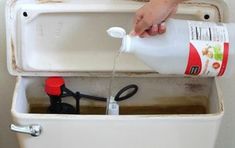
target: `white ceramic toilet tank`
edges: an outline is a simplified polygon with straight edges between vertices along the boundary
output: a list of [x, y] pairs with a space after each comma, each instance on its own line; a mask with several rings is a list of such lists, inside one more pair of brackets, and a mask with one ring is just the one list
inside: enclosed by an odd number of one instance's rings
[[[112, 72], [114, 58], [120, 45], [120, 41], [108, 37], [106, 30], [113, 26], [120, 26], [130, 31], [134, 12], [145, 3], [129, 0], [61, 0], [57, 1], [51, 0], [45, 1], [37, 0], [8, 0], [6, 6], [7, 46], [8, 69], [11, 74], [18, 76], [13, 98], [12, 113], [14, 124], [20, 127], [24, 126], [37, 125], [42, 131], [35, 137], [28, 134], [17, 133], [18, 140], [21, 148], [63, 148], [67, 147], [74, 148], [80, 147], [87, 148], [97, 147], [102, 148], [175, 148], [213, 148], [215, 143], [224, 110], [223, 105], [223, 97], [217, 82], [217, 78], [202, 78], [184, 77], [169, 75], [160, 75], [149, 68], [131, 54], [121, 54], [117, 66], [117, 73], [113, 82], [113, 96], [122, 87], [131, 84], [138, 84], [139, 90], [136, 95], [129, 99], [120, 103], [120, 115], [114, 116], [105, 115], [105, 103], [85, 100], [81, 101], [81, 115], [50, 114], [46, 113], [49, 102], [49, 98], [44, 91], [45, 79], [50, 76], [64, 76], [66, 86], [72, 90], [103, 97], [108, 97], [110, 77]], [[222, 22], [226, 20], [226, 5], [221, 1], [194, 1], [181, 4], [175, 18], [209, 21]]]

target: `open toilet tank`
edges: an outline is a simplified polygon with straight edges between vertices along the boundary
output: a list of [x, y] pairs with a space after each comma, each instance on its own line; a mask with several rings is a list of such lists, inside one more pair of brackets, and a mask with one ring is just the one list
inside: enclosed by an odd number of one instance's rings
[[[68, 147], [72, 148], [81, 147], [87, 148], [98, 147], [107, 148], [111, 147], [116, 148], [126, 147], [131, 148], [171, 148], [213, 148], [223, 113], [223, 98], [216, 78], [194, 78], [169, 75], [161, 75], [154, 72], [131, 54], [122, 54], [118, 60], [117, 73], [113, 82], [113, 96], [122, 87], [131, 84], [138, 84], [139, 90], [135, 96], [120, 103], [120, 115], [116, 116], [105, 115], [105, 103], [85, 100], [81, 101], [81, 115], [73, 115], [46, 114], [46, 110], [49, 105], [49, 98], [44, 91], [45, 79], [50, 76], [64, 76], [66, 86], [72, 90], [98, 96], [108, 97], [109, 83], [115, 56], [120, 45], [120, 41], [109, 38], [105, 31], [111, 26], [120, 26], [130, 31], [133, 15], [136, 9], [144, 4], [140, 2], [123, 0], [104, 0], [94, 1], [90, 0], [45, 2], [30, 0], [8, 0], [6, 5], [7, 41], [8, 70], [11, 74], [18, 76], [13, 98], [12, 113], [14, 124], [20, 127], [38, 125], [41, 129], [41, 133], [36, 138], [26, 134], [17, 133], [18, 140], [21, 148], [41, 148], [45, 147], [56, 148]], [[177, 13], [176, 18], [221, 22], [225, 20], [224, 4], [220, 1], [195, 1], [181, 4]]]

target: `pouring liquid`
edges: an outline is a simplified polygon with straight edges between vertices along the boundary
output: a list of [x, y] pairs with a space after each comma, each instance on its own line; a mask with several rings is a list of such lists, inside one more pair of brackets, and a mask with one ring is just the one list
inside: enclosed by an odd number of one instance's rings
[[113, 63], [113, 67], [110, 80], [109, 83], [109, 90], [107, 99], [106, 104], [106, 114], [108, 114], [108, 107], [110, 103], [110, 97], [112, 97], [113, 82], [115, 77], [116, 72], [116, 68], [118, 61], [119, 57], [121, 53], [122, 52], [118, 51], [114, 59]]
[[[110, 99], [112, 96], [113, 83], [116, 71], [116, 67], [119, 57], [121, 53], [121, 52], [120, 48], [118, 51], [117, 49], [116, 55], [114, 59], [112, 73], [111, 78], [109, 84], [109, 90], [107, 99], [106, 110], [106, 114], [108, 114], [108, 109], [110, 108], [108, 108], [110, 103]], [[126, 32], [123, 28], [117, 27], [113, 27], [109, 29], [108, 28], [107, 32], [109, 36], [116, 38], [124, 38], [122, 37], [126, 36]]]

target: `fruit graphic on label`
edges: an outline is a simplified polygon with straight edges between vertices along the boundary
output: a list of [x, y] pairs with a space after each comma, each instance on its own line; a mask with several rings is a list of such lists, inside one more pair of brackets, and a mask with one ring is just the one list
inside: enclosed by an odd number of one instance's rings
[[204, 56], [206, 56], [211, 59], [215, 56], [214, 55], [213, 51], [214, 49], [210, 46], [207, 47], [202, 49], [202, 55]]
[[224, 60], [223, 59], [223, 54], [221, 50], [221, 46], [217, 45], [215, 46], [214, 47], [214, 56], [215, 60], [220, 61]]
[[213, 63], [213, 68], [216, 69], [220, 68], [220, 63], [216, 62]]
[[209, 58], [213, 58], [213, 52], [212, 51], [208, 51], [207, 56]]
[[209, 49], [205, 48], [203, 49], [202, 50], [202, 54], [203, 56], [208, 54], [208, 50]]

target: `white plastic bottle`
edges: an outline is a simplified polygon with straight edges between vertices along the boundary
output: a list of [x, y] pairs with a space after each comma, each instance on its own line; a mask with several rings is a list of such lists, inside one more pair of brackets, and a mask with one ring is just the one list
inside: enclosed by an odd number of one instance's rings
[[234, 72], [235, 62], [234, 64], [235, 52], [235, 42], [235, 24], [223, 24], [204, 22], [170, 19], [166, 22], [167, 26], [167, 30], [165, 34], [151, 37], [141, 38], [135, 36], [127, 35], [124, 29], [117, 27], [110, 28], [108, 31], [109, 35], [116, 38], [122, 38], [121, 52], [133, 53], [139, 58], [147, 65], [153, 69], [161, 74], [193, 75], [202, 76], [215, 76], [230, 75]]

